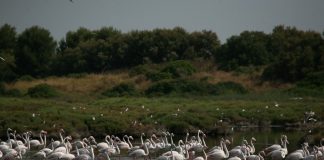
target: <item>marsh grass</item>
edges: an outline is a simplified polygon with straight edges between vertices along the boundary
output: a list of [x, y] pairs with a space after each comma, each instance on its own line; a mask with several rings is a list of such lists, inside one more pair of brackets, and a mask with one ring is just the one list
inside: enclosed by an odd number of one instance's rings
[[266, 93], [258, 95], [253, 94], [241, 95], [212, 96], [204, 97], [199, 96], [181, 97], [118, 97], [95, 99], [90, 99], [83, 101], [67, 101], [59, 98], [53, 99], [27, 98], [29, 97], [20, 98], [0, 97], [0, 130], [3, 131], [8, 127], [21, 131], [29, 130], [38, 131], [42, 129], [55, 132], [60, 128], [64, 128], [68, 132], [77, 136], [95, 134], [99, 135], [108, 133], [113, 134], [131, 133], [138, 134], [141, 132], [153, 132], [160, 129], [168, 129], [180, 133], [188, 130], [194, 132], [197, 128], [212, 132], [214, 128], [230, 125], [244, 125], [242, 124], [257, 125], [267, 124], [276, 125], [285, 125], [288, 123], [301, 123], [303, 120], [304, 112], [311, 110], [316, 113], [316, 117], [319, 121], [324, 119], [323, 111], [324, 101], [320, 98], [306, 98], [299, 100], [291, 99], [290, 95], [284, 95], [281, 91], [279, 95]]

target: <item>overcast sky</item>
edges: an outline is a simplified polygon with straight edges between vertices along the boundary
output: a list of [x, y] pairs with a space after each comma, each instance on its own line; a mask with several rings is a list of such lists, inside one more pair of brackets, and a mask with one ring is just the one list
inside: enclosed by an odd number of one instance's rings
[[112, 26], [124, 32], [137, 29], [138, 30], [161, 28], [172, 28], [176, 26], [180, 26], [191, 32], [191, 31], [207, 29], [216, 32], [222, 42], [225, 42], [230, 36], [238, 34], [245, 30], [252, 30], [263, 31], [267, 33], [271, 32], [275, 26], [282, 24], [296, 27], [303, 30], [314, 30], [320, 32], [324, 32], [324, 0], [73, 0], [73, 3], [68, 0], [0, 0], [0, 25], [7, 23], [16, 27], [17, 31], [20, 32], [26, 28], [34, 25], [38, 25], [48, 29], [56, 40], [63, 38], [68, 31], [84, 27], [91, 29], [98, 29], [104, 26]]

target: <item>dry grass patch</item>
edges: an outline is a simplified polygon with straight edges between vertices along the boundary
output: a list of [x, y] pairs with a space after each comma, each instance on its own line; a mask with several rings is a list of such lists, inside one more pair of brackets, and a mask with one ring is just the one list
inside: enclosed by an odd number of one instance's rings
[[17, 81], [16, 83], [10, 84], [9, 83], [8, 88], [13, 88], [22, 90], [26, 90], [31, 87], [44, 83], [52, 86], [62, 91], [67, 92], [78, 92], [85, 93], [98, 92], [111, 88], [116, 85], [121, 83], [134, 82], [136, 78], [130, 78], [126, 72], [122, 72], [120, 73], [97, 74], [88, 74], [83, 77], [78, 78], [68, 77], [50, 77], [43, 79], [38, 79], [31, 81]]
[[260, 92], [270, 90], [274, 88], [289, 88], [293, 85], [290, 84], [278, 83], [262, 82], [261, 84], [260, 78], [260, 74], [262, 73], [254, 73], [253, 75], [249, 74], [237, 74], [233, 72], [227, 72], [219, 70], [213, 70], [215, 71], [205, 72], [200, 72], [196, 73], [191, 77], [198, 80], [206, 78], [209, 83], [215, 84], [221, 82], [230, 81], [235, 82], [241, 84], [246, 88], [253, 91]]

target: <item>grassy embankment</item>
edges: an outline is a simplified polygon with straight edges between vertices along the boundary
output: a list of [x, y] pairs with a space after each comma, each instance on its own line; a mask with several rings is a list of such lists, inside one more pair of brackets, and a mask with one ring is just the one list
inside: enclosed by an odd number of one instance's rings
[[[154, 83], [142, 75], [129, 76], [128, 72], [122, 71], [106, 74], [71, 75], [66, 77], [49, 77], [44, 79], [22, 80], [6, 85], [7, 90], [17, 89], [24, 95], [16, 97], [4, 96], [0, 98], [0, 130], [3, 137], [6, 128], [10, 127], [19, 131], [31, 130], [38, 131], [42, 128], [54, 134], [59, 128], [63, 128], [74, 136], [94, 134], [99, 135], [125, 133], [137, 134], [141, 132], [152, 132], [162, 129], [168, 129], [178, 133], [195, 130], [199, 128], [211, 133], [222, 133], [226, 127], [233, 125], [241, 126], [248, 125], [262, 126], [277, 125], [300, 125], [304, 118], [304, 112], [310, 110], [315, 111], [317, 120], [323, 121], [324, 117], [323, 111], [324, 101], [321, 97], [303, 96], [302, 99], [286, 91], [294, 84], [283, 84], [259, 83], [258, 72], [254, 72], [250, 74], [241, 74], [210, 70], [201, 70], [185, 78], [200, 81], [206, 81], [211, 84], [227, 81], [233, 81], [239, 83], [249, 91], [245, 94], [233, 94], [200, 96], [199, 94], [172, 94], [165, 96], [144, 95], [146, 89]], [[101, 94], [117, 85], [125, 82], [134, 84], [135, 88], [140, 94], [134, 96], [116, 97], [106, 97]], [[32, 98], [26, 95], [29, 88], [44, 83], [50, 85], [58, 92], [57, 96], [50, 98]], [[199, 68], [209, 68], [203, 66]]]

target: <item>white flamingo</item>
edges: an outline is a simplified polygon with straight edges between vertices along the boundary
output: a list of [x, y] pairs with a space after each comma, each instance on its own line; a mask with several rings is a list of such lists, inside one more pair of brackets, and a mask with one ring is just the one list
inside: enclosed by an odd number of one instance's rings
[[123, 136], [123, 141], [121, 141], [117, 142], [118, 147], [122, 150], [129, 150], [131, 148], [129, 144], [126, 142], [125, 137], [128, 138], [128, 136], [126, 135]]
[[28, 137], [29, 143], [28, 146], [29, 144], [31, 148], [38, 148], [43, 146], [44, 145], [43, 134], [47, 134], [47, 132], [43, 130], [41, 130], [39, 134], [40, 141], [38, 140], [29, 140], [29, 135]]
[[254, 154], [255, 152], [255, 148], [253, 142], [257, 141], [256, 140], [253, 136], [250, 141], [250, 145], [247, 140], [243, 140], [243, 142], [245, 145], [245, 146], [241, 148], [242, 152], [248, 154]]
[[221, 148], [224, 148], [221, 150], [213, 150], [213, 152], [209, 152], [209, 154], [207, 154], [207, 156], [208, 160], [221, 160], [229, 157], [229, 153], [226, 145], [226, 141], [221, 141]]
[[[109, 141], [112, 141], [111, 140], [111, 139], [109, 135], [106, 135], [105, 138], [105, 142], [101, 142], [97, 144], [97, 149], [100, 150], [109, 148], [111, 146], [110, 142]], [[109, 140], [108, 142], [108, 138]]]
[[302, 145], [302, 149], [299, 149], [291, 153], [289, 153], [285, 159], [288, 160], [297, 160], [304, 159], [305, 155], [306, 157], [306, 151], [304, 150], [307, 150], [307, 145], [303, 144]]
[[[207, 136], [200, 130], [198, 130], [198, 132], [197, 137], [198, 141], [197, 143], [193, 143], [191, 147], [190, 149], [189, 147], [189, 151], [201, 152], [205, 149], [207, 148], [206, 144], [204, 140], [204, 138]], [[202, 134], [202, 138], [200, 138], [200, 134]]]
[[265, 154], [267, 154], [275, 150], [281, 149], [284, 144], [284, 142], [287, 137], [284, 135], [282, 135], [280, 139], [281, 143], [281, 145], [277, 144], [274, 144], [264, 149]]
[[75, 160], [93, 160], [94, 158], [94, 152], [92, 147], [90, 144], [90, 154], [82, 153], [80, 153], [78, 148], [79, 147], [75, 146], [76, 147], [76, 151], [77, 155], [76, 154]]
[[261, 152], [264, 156], [264, 151], [262, 151], [257, 155], [250, 155], [246, 156], [246, 160], [264, 160], [264, 158], [261, 154]]
[[52, 141], [51, 144], [48, 145], [47, 148], [51, 148], [51, 147], [53, 143], [53, 147], [56, 148], [60, 146], [63, 146], [64, 142], [64, 138], [63, 138], [62, 134], [65, 133], [64, 129], [60, 129], [59, 132], [60, 141], [56, 140], [57, 141]]
[[283, 138], [282, 143], [283, 141], [283, 147], [280, 148], [276, 150], [271, 151], [271, 152], [266, 154], [266, 157], [271, 157], [272, 160], [280, 160], [284, 159], [287, 154], [288, 154], [287, 145], [288, 143], [289, 145], [288, 139], [287, 141], [287, 136], [284, 135]]
[[207, 155], [204, 149], [203, 152], [204, 157], [200, 156], [193, 159], [194, 160], [207, 160]]
[[146, 150], [141, 149], [137, 149], [129, 153], [128, 154], [129, 157], [137, 158], [140, 157], [147, 157], [149, 155], [149, 151], [147, 145], [148, 144], [144, 144], [144, 149]]

